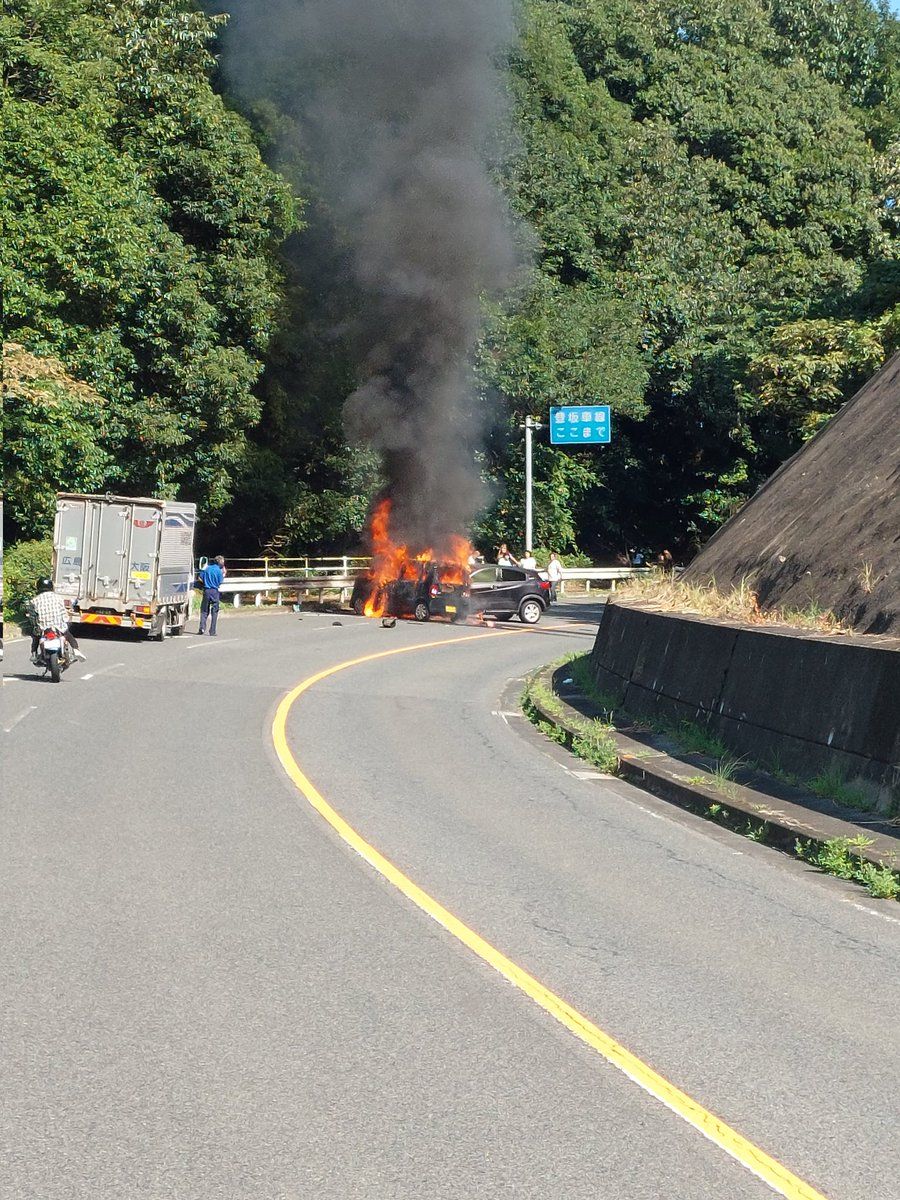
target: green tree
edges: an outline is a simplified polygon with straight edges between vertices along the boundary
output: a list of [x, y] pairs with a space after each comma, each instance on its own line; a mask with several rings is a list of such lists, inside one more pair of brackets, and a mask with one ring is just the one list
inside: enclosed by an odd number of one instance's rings
[[[510, 76], [518, 141], [501, 170], [501, 180], [526, 229], [533, 232], [533, 268], [515, 296], [490, 312], [477, 363], [486, 405], [497, 425], [488, 441], [484, 472], [495, 499], [475, 533], [487, 545], [507, 538], [522, 541], [523, 477], [520, 425], [527, 414], [548, 421], [550, 405], [609, 402], [616, 415], [639, 419], [644, 411], [643, 395], [647, 380], [642, 312], [622, 287], [615, 265], [626, 234], [623, 175], [629, 112], [612, 98], [603, 80], [585, 76], [566, 27], [564, 4], [530, 3], [524, 6], [521, 42], [512, 59]], [[586, 531], [584, 515], [598, 509], [622, 460], [628, 458], [628, 437], [617, 428], [624, 441], [624, 454], [553, 449], [543, 444], [536, 449], [536, 538], [541, 544], [573, 548]]]
[[6, 95], [1, 124], [8, 166], [3, 218], [6, 247], [5, 289], [7, 330], [36, 354], [56, 356], [107, 400], [102, 447], [117, 460], [125, 487], [190, 496], [209, 514], [223, 507], [246, 446], [246, 431], [260, 419], [260, 401], [253, 392], [279, 311], [279, 274], [274, 250], [297, 217], [286, 185], [263, 164], [248, 125], [212, 91], [210, 45], [220, 22], [197, 12], [188, 0], [134, 0], [118, 5], [98, 5], [90, 0], [10, 0], [0, 21], [0, 42]]
[[35, 357], [13, 342], [3, 344], [3, 391], [6, 518], [24, 537], [35, 538], [52, 532], [56, 490], [89, 491], [104, 487], [116, 478], [117, 470], [110, 454], [103, 448], [107, 403], [94, 389], [70, 376], [57, 360]]
[[[618, 261], [618, 285], [643, 311], [649, 347], [648, 417], [634, 433], [638, 461], [630, 473], [631, 516], [658, 542], [706, 532], [773, 467], [774, 441], [759, 442], [766, 410], [743, 384], [750, 362], [764, 354], [780, 325], [827, 314], [838, 319], [850, 312], [882, 245], [873, 175], [874, 157], [856, 106], [840, 82], [811, 67], [802, 53], [786, 54], [785, 32], [761, 0], [701, 0], [690, 5], [664, 0], [644, 5], [575, 0], [561, 6], [585, 78], [607, 80], [610, 93], [628, 104], [630, 118], [623, 184], [628, 242]], [[802, 436], [801, 419], [778, 444], [783, 450]]]

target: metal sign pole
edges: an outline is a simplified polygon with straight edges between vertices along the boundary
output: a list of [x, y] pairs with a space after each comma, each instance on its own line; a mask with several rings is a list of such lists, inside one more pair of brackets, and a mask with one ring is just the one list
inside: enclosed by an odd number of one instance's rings
[[533, 546], [533, 432], [544, 427], [535, 417], [526, 416], [524, 426], [519, 426], [525, 430], [525, 549], [527, 553], [531, 553]]
[[526, 415], [525, 422], [525, 486], [526, 490], [525, 503], [525, 547], [526, 553], [530, 553], [532, 548], [533, 526], [533, 468], [532, 464], [533, 444], [532, 422], [530, 417]]

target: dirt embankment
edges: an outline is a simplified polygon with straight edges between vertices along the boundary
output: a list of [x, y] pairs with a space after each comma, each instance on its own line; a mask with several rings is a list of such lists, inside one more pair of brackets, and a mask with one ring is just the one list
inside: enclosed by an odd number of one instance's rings
[[747, 577], [763, 607], [778, 606], [801, 609], [816, 603], [863, 632], [900, 635], [900, 357], [897, 353], [818, 434], [776, 472], [739, 513], [717, 532], [686, 572], [685, 579], [698, 583], [714, 579], [718, 588], [729, 588]]

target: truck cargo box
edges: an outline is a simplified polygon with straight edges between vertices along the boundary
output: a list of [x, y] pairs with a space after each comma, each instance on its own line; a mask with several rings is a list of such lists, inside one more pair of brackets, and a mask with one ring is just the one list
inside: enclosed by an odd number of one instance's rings
[[161, 640], [167, 632], [181, 634], [188, 618], [194, 577], [194, 539], [196, 504], [160, 499], [59, 493], [54, 531], [53, 586], [70, 607], [72, 623], [98, 624], [147, 630]]

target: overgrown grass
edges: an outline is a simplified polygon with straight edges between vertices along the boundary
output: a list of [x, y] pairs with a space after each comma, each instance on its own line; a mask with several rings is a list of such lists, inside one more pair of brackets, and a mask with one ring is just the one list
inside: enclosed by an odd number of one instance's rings
[[698, 785], [710, 787], [725, 796], [734, 799], [738, 794], [738, 788], [735, 778], [735, 774], [745, 763], [744, 759], [726, 755], [716, 761], [713, 767], [701, 774], [689, 777], [684, 781], [694, 785]]
[[721, 592], [712, 580], [708, 585], [683, 581], [661, 571], [654, 571], [646, 575], [633, 578], [620, 587], [616, 599], [651, 604], [657, 608], [743, 622], [756, 625], [779, 624], [825, 633], [851, 633], [852, 629], [812, 598], [806, 608], [762, 609], [750, 580], [745, 578], [735, 587]]
[[870, 811], [876, 807], [875, 799], [861, 786], [849, 783], [841, 771], [834, 767], [821, 771], [805, 784], [814, 794], [827, 799], [831, 799], [845, 806], [864, 811]]
[[[661, 734], [671, 740], [677, 753], [702, 755], [715, 761], [708, 775], [692, 776], [689, 781], [709, 784], [726, 795], [734, 795], [734, 776], [741, 767], [765, 772], [786, 783], [843, 806], [862, 811], [872, 811], [878, 806], [874, 796], [863, 785], [850, 783], [839, 769], [832, 768], [822, 771], [811, 779], [804, 779], [783, 769], [780, 760], [774, 759], [766, 765], [733, 756], [723, 741], [704, 726], [694, 721], [646, 717], [636, 720], [621, 710], [621, 698], [598, 690], [590, 670], [590, 654], [577, 652], [560, 661], [560, 665], [569, 665], [572, 679], [583, 693], [600, 709], [604, 721], [613, 726], [618, 716], [648, 731]], [[900, 813], [900, 796], [891, 804], [890, 813]], [[560, 702], [546, 689], [555, 702]]]
[[698, 723], [685, 720], [677, 721], [660, 720], [653, 722], [653, 726], [658, 731], [672, 738], [683, 751], [703, 755], [723, 762], [729, 759], [729, 752], [723, 741]]
[[594, 722], [585, 732], [572, 738], [572, 750], [580, 757], [607, 774], [616, 774], [619, 768], [619, 761], [616, 745], [607, 726]]
[[[569, 666], [571, 679], [604, 713], [604, 720], [589, 719], [572, 712], [551, 687], [537, 676], [527, 682], [521, 701], [523, 711], [533, 724], [555, 743], [569, 746], [576, 755], [608, 774], [618, 773], [619, 762], [612, 721], [618, 707], [616, 699], [598, 691], [589, 670], [590, 655], [576, 653], [558, 661], [553, 667]], [[795, 841], [795, 855], [824, 872], [859, 883], [875, 898], [900, 899], [900, 874], [891, 866], [872, 864], [860, 855], [874, 841], [860, 834], [853, 838], [837, 838], [823, 843]], [[689, 783], [713, 788], [726, 798], [734, 799], [738, 794], [735, 776], [747, 760], [728, 754], [723, 744], [702, 727], [690, 722], [656, 723], [660, 729], [687, 750], [717, 759], [711, 769], [685, 779]], [[763, 819], [756, 820], [717, 802], [705, 802], [699, 796], [696, 803], [688, 804], [690, 810], [756, 843], [768, 842], [773, 828]], [[810, 784], [817, 784], [819, 796], [838, 791], [840, 802], [846, 803], [851, 788], [839, 773], [823, 772]], [[544, 714], [565, 721], [571, 732], [546, 720]]]
[[[522, 699], [522, 707], [525, 714], [539, 730], [558, 744], [569, 744], [576, 755], [605, 773], [614, 775], [618, 770], [619, 760], [611, 728], [604, 722], [583, 717], [567, 712], [561, 700], [540, 678], [534, 678], [527, 683]], [[548, 723], [543, 716], [544, 712], [561, 720], [563, 716], [571, 730], [571, 734], [559, 726]]]
[[874, 864], [860, 857], [862, 852], [874, 843], [862, 834], [852, 838], [837, 837], [820, 844], [798, 839], [794, 847], [797, 856], [825, 873], [862, 884], [873, 898], [900, 900], [900, 874], [890, 866]]
[[701, 814], [705, 817], [752, 841], [759, 843], [766, 843], [772, 828], [766, 821], [756, 821], [742, 814], [735, 814], [721, 804], [711, 802]]

